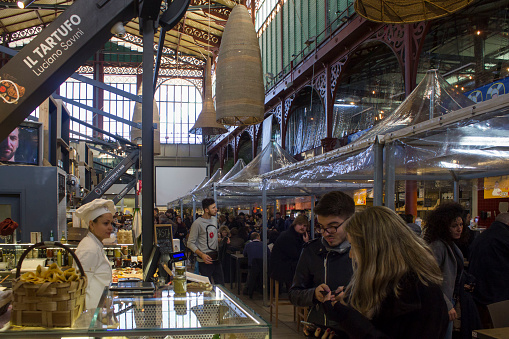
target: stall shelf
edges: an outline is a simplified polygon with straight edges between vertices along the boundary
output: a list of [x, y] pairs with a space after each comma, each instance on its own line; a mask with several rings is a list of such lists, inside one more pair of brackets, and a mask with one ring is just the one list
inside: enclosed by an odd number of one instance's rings
[[38, 336], [42, 338], [87, 337], [97, 338], [118, 337], [140, 338], [147, 337], [158, 339], [208, 339], [217, 338], [226, 339], [230, 338], [267, 339], [271, 338], [271, 325], [265, 321], [223, 287], [218, 284], [209, 292], [188, 292], [184, 295], [176, 295], [171, 287], [158, 288], [153, 295], [145, 296], [120, 296], [105, 289], [98, 308], [88, 317], [85, 313], [86, 322], [80, 317], [73, 328], [61, 329], [9, 329], [4, 332], [0, 332], [0, 338], [25, 338], [33, 336]]

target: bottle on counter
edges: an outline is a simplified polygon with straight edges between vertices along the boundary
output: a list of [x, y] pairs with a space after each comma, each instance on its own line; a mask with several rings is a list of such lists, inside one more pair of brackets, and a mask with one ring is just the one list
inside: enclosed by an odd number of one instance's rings
[[68, 243], [67, 242], [65, 235], [65, 231], [62, 231], [62, 235], [60, 241], [62, 244]]
[[54, 241], [54, 237], [53, 230], [50, 230], [50, 241]]
[[71, 253], [70, 254], [70, 250], [67, 257], [68, 257], [68, 263], [67, 261], [68, 266], [72, 267], [73, 265], [73, 257]]
[[175, 268], [175, 274], [173, 280], [174, 292], [177, 294], [185, 294], [187, 291], [187, 286], [186, 267], [184, 266], [180, 266]]
[[60, 250], [58, 250], [57, 255], [57, 263], [59, 267], [62, 267], [62, 251]]

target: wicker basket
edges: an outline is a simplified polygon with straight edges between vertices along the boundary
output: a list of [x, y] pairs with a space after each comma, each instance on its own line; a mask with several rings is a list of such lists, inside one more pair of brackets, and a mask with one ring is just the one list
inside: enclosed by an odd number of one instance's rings
[[[84, 309], [87, 280], [82, 266], [79, 260], [73, 251], [63, 244], [56, 242], [42, 242], [31, 246], [24, 251], [17, 265], [16, 278], [13, 283], [13, 299], [11, 317], [12, 325], [27, 326], [58, 327], [71, 327], [76, 319], [80, 316]], [[60, 283], [55, 283], [48, 282], [41, 284], [37, 284], [26, 282], [20, 280], [20, 272], [22, 263], [26, 255], [33, 249], [39, 247], [51, 247], [60, 247], [71, 253], [81, 273], [81, 278], [76, 281]]]

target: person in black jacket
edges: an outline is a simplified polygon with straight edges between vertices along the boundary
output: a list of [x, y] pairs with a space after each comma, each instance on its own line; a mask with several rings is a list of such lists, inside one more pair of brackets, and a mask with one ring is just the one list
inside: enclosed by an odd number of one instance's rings
[[441, 272], [428, 245], [413, 233], [395, 212], [385, 207], [369, 207], [362, 212], [356, 214], [347, 222], [346, 229], [351, 247], [350, 255], [354, 263], [354, 272], [351, 280], [344, 292], [342, 287], [335, 292], [341, 292], [335, 297], [331, 290], [325, 297], [326, 315], [337, 322], [340, 329], [347, 333], [350, 339], [361, 338], [421, 339], [444, 338], [448, 324], [448, 310], [440, 287], [442, 282]]
[[282, 232], [275, 242], [271, 254], [271, 271], [270, 275], [273, 279], [285, 284], [288, 291], [289, 290], [294, 276], [297, 265], [303, 246], [310, 239], [307, 233], [307, 229], [309, 226], [309, 222], [306, 217], [299, 216], [294, 221], [291, 227], [286, 231]]
[[469, 272], [477, 278], [477, 284], [473, 294], [476, 303], [485, 328], [491, 327], [491, 320], [486, 305], [505, 300], [509, 300], [509, 213], [501, 213], [496, 218], [489, 228], [476, 237], [470, 248], [469, 268]]
[[321, 198], [314, 210], [317, 217], [317, 232], [322, 233], [322, 237], [312, 241], [305, 246], [299, 259], [291, 288], [289, 292], [289, 298], [293, 305], [304, 307], [312, 307], [308, 316], [308, 321], [320, 325], [335, 325], [325, 317], [323, 308], [321, 304], [327, 291], [334, 290], [341, 286], [346, 286], [349, 282], [353, 272], [351, 259], [349, 257], [350, 244], [346, 240], [346, 234], [343, 224], [356, 211], [353, 199], [345, 193], [338, 191], [334, 191], [326, 194]]

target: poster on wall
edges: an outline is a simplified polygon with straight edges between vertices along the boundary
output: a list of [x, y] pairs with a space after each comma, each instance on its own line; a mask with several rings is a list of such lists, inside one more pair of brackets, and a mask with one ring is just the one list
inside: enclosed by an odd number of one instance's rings
[[362, 189], [354, 192], [354, 201], [356, 206], [366, 205], [367, 191], [367, 189]]
[[500, 176], [498, 177], [494, 177], [484, 178], [484, 199], [507, 198], [509, 195], [509, 176]]

